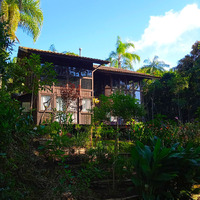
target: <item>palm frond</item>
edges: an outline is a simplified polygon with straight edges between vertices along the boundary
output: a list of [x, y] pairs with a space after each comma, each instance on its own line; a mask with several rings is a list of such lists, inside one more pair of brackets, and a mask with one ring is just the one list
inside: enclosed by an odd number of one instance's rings
[[140, 57], [136, 54], [128, 53], [124, 53], [123, 56], [124, 57], [130, 60], [131, 61], [138, 61], [139, 62], [140, 61]]
[[116, 59], [111, 59], [110, 62], [110, 66], [112, 67], [119, 68], [118, 60]]
[[149, 58], [147, 60], [146, 58], [143, 62], [143, 63], [150, 64], [151, 62]]
[[140, 56], [136, 54], [132, 54], [133, 61], [137, 61], [140, 62]]
[[116, 52], [112, 51], [109, 56], [109, 58], [116, 59], [117, 57], [117, 56]]
[[153, 61], [158, 61], [159, 57], [160, 56], [155, 55], [153, 59]]
[[132, 62], [133, 61], [140, 61], [140, 57], [136, 54], [131, 53], [127, 52], [128, 48], [133, 47], [131, 48], [135, 48], [134, 44], [132, 43], [123, 43], [120, 37], [118, 35], [116, 45], [116, 51], [112, 51], [109, 56], [109, 61], [111, 62], [111, 66], [113, 66], [119, 68], [128, 68], [133, 69]]
[[3, 0], [1, 3], [1, 7], [0, 14], [3, 16], [1, 18], [2, 22], [7, 22], [8, 20], [9, 11], [8, 10], [8, 5], [6, 1], [7, 0]]
[[31, 16], [36, 22], [37, 20], [38, 26], [41, 30], [41, 27], [43, 23], [43, 14], [40, 8], [40, 0], [24, 0], [21, 8], [21, 12], [26, 13], [26, 14]]
[[168, 67], [170, 66], [163, 61], [159, 61], [158, 59], [160, 58], [158, 56], [154, 56], [153, 60], [152, 61], [149, 59], [144, 60], [144, 64], [145, 63], [147, 64], [145, 65], [140, 69], [145, 70], [146, 68], [146, 72], [151, 74], [155, 74], [155, 72], [163, 72], [165, 71], [164, 67]]
[[125, 69], [133, 69], [133, 64], [131, 60], [127, 58], [125, 58], [124, 57], [123, 62], [122, 68]]
[[122, 42], [120, 37], [118, 35], [117, 38], [116, 47], [118, 47]]
[[11, 40], [15, 40], [16, 39], [15, 32], [17, 31], [19, 20], [20, 22], [20, 14], [18, 6], [14, 3], [13, 3], [9, 5], [9, 14], [8, 18], [9, 28], [9, 32], [11, 36]]
[[129, 42], [130, 43], [125, 43], [125, 48], [127, 49], [131, 47], [134, 49], [135, 49], [135, 45], [134, 44]]
[[126, 50], [125, 47], [125, 46], [122, 42], [117, 48], [116, 50], [117, 54], [124, 54]]
[[35, 42], [39, 35], [40, 31], [39, 26], [38, 28], [38, 24], [35, 18], [33, 18], [29, 15], [24, 14], [26, 13], [21, 13], [21, 19], [19, 23], [19, 25], [22, 29], [33, 37], [34, 42]]

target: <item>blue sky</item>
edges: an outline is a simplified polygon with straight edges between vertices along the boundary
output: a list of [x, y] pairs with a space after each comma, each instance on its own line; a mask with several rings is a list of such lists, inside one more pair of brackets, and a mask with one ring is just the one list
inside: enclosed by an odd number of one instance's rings
[[41, 8], [43, 12], [44, 18], [43, 26], [38, 40], [34, 43], [31, 37], [19, 29], [16, 34], [21, 43], [16, 45], [14, 54], [15, 56], [19, 45], [22, 46], [40, 49], [44, 50], [48, 50], [51, 44], [54, 44], [58, 52], [67, 51], [78, 53], [81, 46], [82, 50], [82, 56], [102, 59], [106, 59], [111, 51], [115, 50], [116, 36], [120, 36], [123, 42], [132, 41], [135, 45], [135, 51], [141, 58], [141, 63], [133, 65], [135, 70], [143, 65], [143, 60], [148, 58], [152, 59], [156, 55], [172, 67], [176, 66], [178, 61], [191, 51], [191, 47], [194, 42], [200, 39], [200, 0], [142, 0], [138, 1], [134, 0], [72, 0], [41, 0]]

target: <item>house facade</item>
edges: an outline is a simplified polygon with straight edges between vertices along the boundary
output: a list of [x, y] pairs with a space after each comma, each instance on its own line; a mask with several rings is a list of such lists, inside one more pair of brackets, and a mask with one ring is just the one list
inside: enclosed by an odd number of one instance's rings
[[[52, 115], [57, 111], [63, 111], [63, 106], [62, 89], [67, 85], [72, 84], [76, 88], [80, 88], [78, 96], [74, 101], [70, 103], [67, 109], [71, 114], [72, 112], [73, 123], [78, 124], [91, 124], [91, 109], [94, 105], [93, 100], [103, 94], [107, 96], [118, 90], [122, 91], [125, 94], [129, 94], [136, 97], [142, 103], [142, 90], [141, 81], [144, 79], [152, 79], [156, 77], [128, 70], [115, 68], [107, 66], [109, 62], [104, 60], [89, 58], [85, 57], [52, 52], [23, 47], [19, 47], [18, 54], [19, 58], [27, 57], [33, 54], [40, 55], [42, 63], [48, 62], [53, 63], [55, 71], [57, 72], [57, 83], [51, 86], [51, 90], [39, 91], [38, 95], [35, 98], [34, 106], [35, 110], [34, 118], [36, 123], [38, 124], [53, 117], [56, 121], [56, 117]], [[20, 99], [25, 110], [28, 111], [30, 106], [30, 97], [28, 95], [23, 95]]]

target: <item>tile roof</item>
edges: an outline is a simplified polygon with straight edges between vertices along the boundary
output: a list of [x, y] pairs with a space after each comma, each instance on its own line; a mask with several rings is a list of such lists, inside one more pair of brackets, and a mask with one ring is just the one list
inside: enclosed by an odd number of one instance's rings
[[96, 65], [94, 65], [94, 69], [97, 69], [97, 71], [106, 72], [114, 73], [119, 74], [134, 76], [135, 76], [148, 79], [158, 79], [161, 77], [158, 77], [142, 73], [129, 70], [125, 69], [121, 69], [112, 67], [101, 66], [99, 67]]
[[92, 63], [103, 64], [101, 65], [106, 64], [110, 63], [109, 62], [109, 61], [99, 59], [91, 58], [75, 55], [68, 55], [64, 53], [60, 53], [49, 51], [36, 49], [25, 47], [20, 46], [18, 51], [18, 55], [19, 55], [23, 52], [28, 53], [34, 53], [43, 54], [47, 55], [58, 56], [69, 59], [74, 59], [78, 61], [83, 61]]

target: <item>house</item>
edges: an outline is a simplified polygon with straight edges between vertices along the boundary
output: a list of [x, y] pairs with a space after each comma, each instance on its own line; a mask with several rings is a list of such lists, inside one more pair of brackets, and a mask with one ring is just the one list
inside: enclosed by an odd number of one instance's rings
[[[61, 53], [52, 52], [24, 47], [19, 47], [18, 53], [18, 57], [21, 58], [30, 56], [31, 54], [35, 54], [40, 55], [42, 63], [47, 62], [51, 62], [54, 66], [57, 73], [57, 77], [58, 83], [50, 88], [53, 91], [39, 91], [39, 92], [34, 105], [36, 111], [34, 115], [35, 122], [38, 124], [43, 120], [49, 119], [52, 113], [52, 110], [56, 108], [56, 110], [62, 110], [61, 88], [69, 82], [73, 83], [76, 87], [80, 86], [80, 94], [76, 101], [71, 103], [68, 109], [68, 111], [72, 113], [74, 123], [83, 124], [91, 124], [91, 112], [89, 111], [93, 105], [93, 99], [98, 97], [103, 94], [108, 96], [117, 90], [122, 90], [125, 94], [129, 94], [136, 97], [141, 103], [142, 99], [142, 94], [141, 81], [144, 79], [151, 79], [156, 77], [124, 69], [119, 69], [107, 66], [110, 62], [108, 61], [79, 56], [72, 55], [68, 55]], [[26, 94], [21, 96], [20, 99], [25, 110], [28, 111], [30, 106], [30, 95]], [[45, 109], [47, 104], [48, 101], [48, 109]]]

